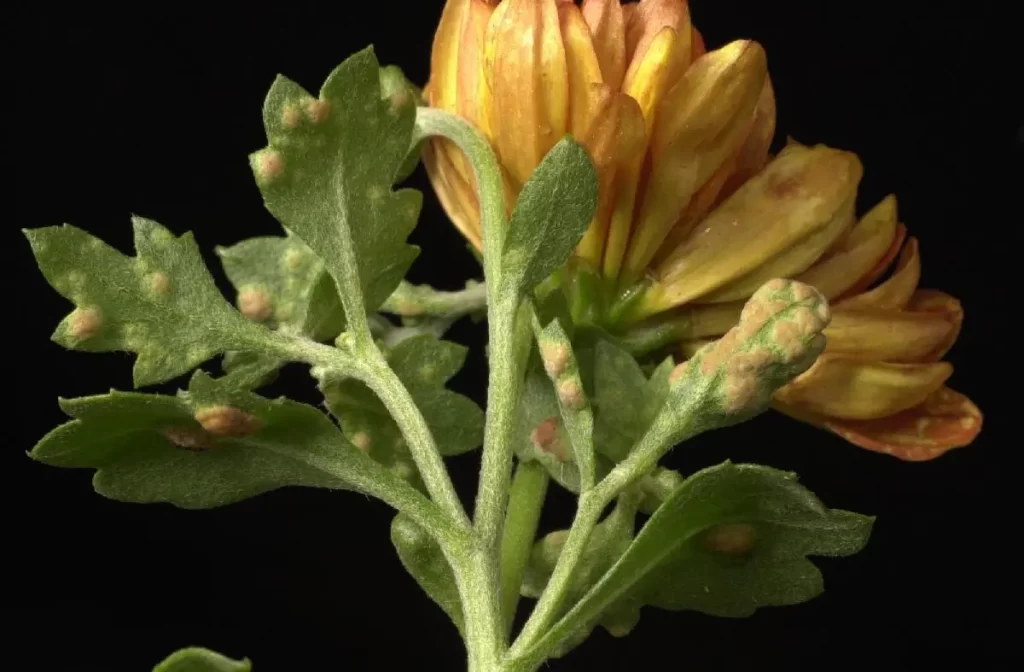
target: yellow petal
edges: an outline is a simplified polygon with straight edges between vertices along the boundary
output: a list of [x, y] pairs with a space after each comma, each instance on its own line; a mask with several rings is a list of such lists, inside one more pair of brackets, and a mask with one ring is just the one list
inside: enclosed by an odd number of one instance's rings
[[692, 39], [693, 35], [688, 4], [683, 0], [642, 0], [634, 6], [635, 11], [628, 11], [630, 6], [624, 7], [626, 22], [625, 28], [627, 69], [625, 79], [629, 79], [632, 72], [647, 57], [646, 53], [661, 31], [668, 28], [674, 31], [677, 37], [673, 44], [668, 75], [669, 86], [680, 78], [690, 64], [692, 53]]
[[721, 199], [723, 200], [733, 194], [742, 184], [762, 170], [768, 161], [769, 150], [775, 134], [777, 109], [774, 91], [769, 75], [765, 74], [765, 81], [756, 106], [750, 130], [735, 160], [734, 172], [722, 190]]
[[876, 310], [856, 310], [835, 308], [832, 313], [833, 319], [824, 332], [827, 339], [826, 352], [859, 356], [863, 358], [891, 362], [922, 362], [944, 345], [956, 328], [955, 321], [942, 312], [900, 312]]
[[485, 41], [485, 79], [489, 84], [493, 102], [489, 122], [493, 131], [495, 148], [500, 159], [516, 182], [523, 184], [543, 157], [566, 132], [568, 121], [568, 76], [565, 51], [560, 30], [557, 4], [551, 0], [504, 0], [490, 17]]
[[832, 251], [796, 279], [814, 287], [830, 300], [844, 293], [877, 264], [890, 248], [896, 234], [898, 221], [895, 196], [890, 195], [864, 215]]
[[587, 24], [579, 8], [572, 4], [559, 4], [558, 9], [561, 30], [565, 51], [568, 79], [569, 103], [568, 132], [580, 140], [589, 130], [597, 112], [602, 96], [602, 73]]
[[907, 461], [924, 461], [936, 458], [949, 450], [969, 445], [981, 431], [983, 420], [982, 412], [966, 397], [944, 386], [918, 406], [891, 417], [868, 421], [852, 421], [828, 420], [826, 426], [841, 437], [862, 448], [888, 454]]
[[581, 9], [592, 36], [604, 83], [614, 89], [618, 89], [622, 84], [626, 67], [625, 17], [619, 0], [584, 0]]
[[782, 404], [799, 408], [810, 413], [848, 420], [868, 420], [886, 417], [917, 406], [942, 386], [952, 373], [952, 366], [945, 362], [926, 364], [902, 364], [868, 361], [836, 354], [822, 354], [810, 369], [776, 392], [775, 399]]
[[954, 344], [959, 335], [964, 318], [964, 313], [961, 303], [954, 297], [939, 291], [926, 289], [915, 291], [905, 308], [907, 311], [937, 315], [950, 322], [953, 326], [947, 337], [930, 352], [922, 356], [918, 361], [932, 362], [941, 360]]
[[709, 53], [697, 61], [664, 97], [660, 104], [650, 145], [651, 171], [624, 267], [624, 275], [629, 279], [639, 278], [696, 192], [736, 151], [749, 131], [752, 116], [763, 86], [767, 68], [765, 50], [756, 42], [741, 40]]
[[[743, 183], [762, 170], [769, 160], [769, 148], [774, 136], [776, 116], [775, 100], [770, 78], [766, 75], [764, 86], [760, 95], [748, 135], [734, 155], [725, 161], [712, 176], [697, 190], [681, 216], [660, 246], [651, 264], [656, 266], [675, 248], [679, 246], [691, 233], [695, 225], [707, 215], [712, 209], [732, 195]], [[700, 54], [704, 55], [702, 37], [700, 43]], [[695, 41], [700, 37], [695, 28]]]
[[495, 9], [484, 0], [470, 0], [460, 38], [458, 53], [458, 72], [456, 110], [459, 115], [466, 118], [490, 138], [490, 131], [487, 127], [489, 116], [484, 111], [491, 106], [490, 92], [484, 78], [484, 44], [488, 22]]
[[891, 310], [898, 310], [904, 308], [916, 290], [920, 278], [921, 268], [918, 240], [912, 236], [903, 248], [898, 265], [892, 276], [884, 282], [873, 289], [841, 300], [835, 304], [835, 308], [873, 308]]
[[697, 303], [717, 303], [737, 301], [749, 296], [767, 281], [772, 279], [793, 277], [808, 269], [848, 229], [854, 220], [855, 198], [851, 198], [846, 207], [838, 212], [836, 217], [825, 227], [813, 233], [778, 255], [773, 257], [751, 272], [698, 299]]
[[471, 0], [447, 0], [434, 38], [431, 55], [431, 69], [428, 101], [432, 107], [439, 108], [453, 113], [457, 111], [458, 68], [459, 61], [458, 54], [463, 29], [470, 10]]
[[[653, 126], [657, 103], [664, 93], [676, 37], [675, 31], [670, 28], [664, 28], [656, 35], [645, 52], [642, 60], [631, 65], [623, 85], [623, 92], [637, 102], [645, 121], [645, 147]], [[624, 257], [633, 218], [633, 213], [645, 155], [641, 152], [622, 164], [616, 171], [614, 191], [615, 197], [610, 218], [603, 262], [603, 273], [608, 278], [617, 278]]]
[[640, 153], [646, 143], [644, 116], [636, 102], [626, 94], [614, 91], [606, 86], [603, 91], [594, 120], [588, 131], [582, 139], [582, 143], [588, 150], [597, 168], [599, 180], [599, 200], [594, 219], [577, 248], [577, 254], [585, 259], [595, 268], [600, 268], [610, 216], [615, 202], [615, 182], [617, 166]]
[[850, 289], [846, 290], [839, 298], [840, 301], [861, 293], [883, 276], [899, 253], [906, 236], [906, 227], [902, 224], [898, 224], [896, 234], [889, 248], [870, 270], [857, 280]]
[[445, 212], [458, 229], [474, 246], [478, 250], [482, 251], [482, 239], [478, 203], [472, 186], [463, 179], [450, 160], [450, 155], [440, 146], [439, 140], [433, 140], [425, 144], [422, 156], [422, 160], [431, 183]]
[[789, 146], [770, 164], [709, 215], [694, 234], [665, 258], [654, 270], [658, 281], [646, 292], [638, 315], [649, 315], [693, 300], [753, 271], [761, 264], [816, 232], [824, 229], [849, 210], [849, 204], [862, 174], [861, 164], [855, 155], [820, 145], [812, 148]]

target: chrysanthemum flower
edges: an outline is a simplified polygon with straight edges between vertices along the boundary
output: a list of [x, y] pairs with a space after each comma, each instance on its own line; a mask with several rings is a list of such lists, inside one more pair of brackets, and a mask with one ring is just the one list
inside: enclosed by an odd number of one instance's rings
[[[957, 300], [943, 293], [917, 289], [920, 272], [918, 244], [899, 222], [892, 195], [858, 219], [854, 207], [863, 167], [856, 155], [821, 145], [810, 147], [792, 141], [775, 157], [769, 151], [775, 132], [775, 102], [763, 47], [744, 39], [707, 52], [684, 0], [647, 0], [623, 5], [617, 0], [448, 0], [435, 37], [427, 96], [430, 105], [465, 117], [486, 135], [500, 160], [509, 204], [546, 153], [568, 132], [588, 149], [598, 170], [600, 187], [597, 213], [562, 279], [571, 284], [573, 275], [596, 276], [607, 300], [574, 309], [574, 313], [620, 334], [637, 329], [679, 341], [684, 353], [734, 326], [744, 301], [767, 280], [789, 276], [817, 287], [833, 304], [833, 320], [826, 332], [829, 345], [813, 367], [776, 394], [778, 410], [829, 429], [857, 445], [911, 460], [930, 459], [973, 440], [981, 426], [981, 413], [968, 399], [944, 386], [953, 368], [941, 359], [956, 340], [964, 314]], [[470, 165], [453, 144], [438, 138], [423, 152], [426, 168], [444, 209], [466, 238], [480, 249], [480, 217]], [[899, 256], [890, 278], [877, 284]]]

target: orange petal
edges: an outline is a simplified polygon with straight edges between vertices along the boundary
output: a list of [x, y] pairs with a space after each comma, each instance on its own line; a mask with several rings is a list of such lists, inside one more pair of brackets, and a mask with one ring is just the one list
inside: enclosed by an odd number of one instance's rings
[[592, 223], [577, 249], [577, 253], [596, 268], [600, 267], [610, 218], [615, 202], [616, 167], [638, 155], [646, 144], [645, 125], [642, 110], [630, 96], [605, 87], [594, 121], [587, 133], [582, 139], [582, 143], [588, 150], [598, 170], [599, 182], [599, 197], [598, 208]]
[[628, 279], [639, 279], [696, 192], [740, 147], [750, 128], [750, 121], [764, 84], [767, 68], [765, 51], [757, 42], [739, 40], [707, 54], [692, 65], [678, 83], [667, 92], [660, 104], [650, 145], [651, 171], [637, 220], [637, 228], [631, 237], [624, 272]]
[[622, 6], [618, 0], [584, 0], [581, 9], [592, 36], [604, 83], [614, 89], [619, 89], [623, 81], [626, 67], [626, 53], [625, 20]]
[[832, 251], [796, 279], [814, 287], [829, 299], [842, 295], [882, 259], [891, 247], [897, 231], [896, 197], [889, 196], [864, 215]]
[[933, 459], [952, 449], [969, 445], [981, 431], [983, 423], [983, 414], [968, 398], [946, 387], [942, 387], [918, 406], [891, 417], [867, 421], [855, 421], [825, 420], [826, 427], [853, 444], [869, 450], [886, 453], [907, 461], [924, 461]]
[[519, 184], [525, 183], [543, 157], [565, 134], [568, 123], [568, 75], [565, 49], [560, 31], [558, 7], [555, 2], [534, 0], [504, 0], [490, 17], [485, 41], [485, 74], [493, 97], [492, 112], [489, 123], [494, 135], [494, 143], [500, 160]]
[[691, 62], [695, 61], [707, 52], [705, 42], [701, 34], [694, 25], [692, 32]]
[[[917, 287], [920, 278], [921, 268], [918, 242], [916, 238], [911, 237], [903, 248], [897, 267], [892, 276], [874, 289], [840, 300], [833, 305], [837, 308], [873, 308], [889, 310], [900, 310], [906, 306]], [[897, 226], [897, 239], [900, 232]]]
[[491, 106], [490, 93], [484, 77], [484, 44], [488, 22], [494, 9], [483, 0], [470, 0], [458, 47], [458, 63], [456, 111], [480, 129], [490, 140], [490, 129], [486, 127], [490, 117], [483, 111]]
[[[631, 66], [623, 85], [623, 92], [637, 102], [645, 121], [645, 145], [653, 127], [657, 104], [665, 91], [676, 34], [672, 28], [664, 28], [652, 40], [642, 59]], [[635, 156], [624, 162], [616, 171], [614, 191], [615, 197], [610, 218], [603, 262], [603, 274], [609, 278], [617, 278], [624, 257], [632, 224], [635, 203], [644, 160], [644, 152], [638, 152]]]
[[676, 81], [690, 65], [692, 52], [692, 29], [688, 4], [683, 0], [640, 0], [633, 11], [629, 11], [629, 5], [625, 6], [624, 10], [627, 21], [625, 26], [627, 71], [625, 79], [629, 79], [630, 75], [642, 60], [646, 59], [646, 53], [660, 32], [667, 28], [673, 30], [677, 37], [673, 44], [668, 80], [670, 85]]
[[958, 337], [964, 320], [964, 312], [961, 304], [956, 298], [937, 290], [925, 290], [916, 290], [906, 306], [906, 310], [926, 314], [939, 315], [952, 324], [952, 328], [946, 339], [937, 345], [935, 349], [920, 358], [919, 361], [928, 362], [941, 360], [953, 345]]
[[559, 4], [558, 9], [561, 32], [565, 50], [568, 79], [569, 103], [568, 132], [579, 139], [589, 130], [596, 114], [602, 97], [602, 76], [601, 69], [588, 26], [579, 8], [572, 4]]
[[878, 262], [848, 290], [841, 296], [840, 300], [861, 293], [869, 287], [884, 274], [899, 253], [906, 236], [906, 228], [901, 222], [897, 227], [897, 231], [890, 247]]
[[862, 358], [890, 362], [911, 362], [934, 361], [928, 358], [944, 345], [957, 329], [956, 323], [941, 312], [903, 312], [860, 309], [856, 310], [833, 308], [831, 322], [824, 332], [827, 340], [826, 352], [854, 355]]
[[447, 152], [437, 146], [440, 141], [432, 140], [424, 145], [422, 160], [431, 183], [445, 212], [458, 229], [474, 246], [478, 251], [482, 251], [482, 239], [477, 200], [472, 186], [463, 179], [452, 163]]
[[775, 399], [784, 405], [797, 407], [810, 413], [847, 420], [869, 420], [887, 417], [917, 406], [943, 385], [952, 373], [952, 366], [945, 362], [926, 364], [899, 364], [868, 361], [837, 354], [822, 354], [810, 369], [776, 392]]

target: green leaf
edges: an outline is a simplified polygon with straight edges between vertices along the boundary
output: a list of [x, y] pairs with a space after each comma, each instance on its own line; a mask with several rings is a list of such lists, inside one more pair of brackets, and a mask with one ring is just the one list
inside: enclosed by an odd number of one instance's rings
[[[440, 340], [427, 333], [404, 339], [385, 353], [389, 365], [407, 389], [423, 415], [442, 454], [446, 456], [458, 455], [478, 447], [482, 442], [484, 416], [482, 410], [469, 398], [446, 389], [444, 385], [463, 365], [467, 349], [457, 344]], [[370, 456], [405, 477], [412, 477], [415, 469], [408, 447], [399, 428], [384, 405], [364, 383], [351, 379], [326, 378], [320, 383], [328, 408], [339, 419], [346, 434], [354, 444], [367, 451]]]
[[285, 486], [307, 486], [355, 490], [373, 464], [345, 438], [329, 418], [312, 407], [286, 399], [267, 400], [199, 372], [193, 376], [188, 392], [173, 396], [120, 392], [60, 401], [61, 408], [75, 419], [51, 431], [29, 453], [34, 459], [55, 466], [97, 469], [92, 483], [98, 493], [115, 500], [144, 503], [164, 501], [189, 510], [225, 505]]
[[[380, 68], [380, 85], [382, 98], [389, 100], [393, 107], [400, 107], [408, 104], [406, 99], [413, 99], [419, 106], [421, 93], [405, 76], [403, 71], [398, 66], [391, 65]], [[401, 182], [408, 178], [419, 164], [423, 146], [426, 144], [427, 140], [422, 140], [408, 152], [395, 177], [395, 183]]]
[[646, 604], [670, 610], [692, 610], [723, 617], [747, 617], [760, 607], [797, 604], [814, 598], [824, 590], [821, 574], [806, 556], [847, 556], [862, 550], [869, 536], [874, 518], [827, 508], [791, 474], [757, 465], [737, 465], [727, 462], [691, 475], [656, 511], [621, 558], [566, 617], [565, 632], [599, 620], [610, 606], [619, 617]]
[[404, 514], [399, 514], [392, 520], [391, 531], [391, 540], [397, 551], [402, 565], [433, 601], [442, 608], [461, 632], [463, 631], [463, 612], [455, 581], [454, 574], [439, 545], [427, 532]]
[[[562, 613], [568, 611], [608, 570], [625, 552], [633, 540], [636, 508], [620, 500], [611, 514], [594, 528], [584, 550], [563, 603]], [[560, 530], [549, 534], [535, 544], [523, 581], [522, 595], [538, 599], [549, 581], [568, 534], [568, 530]], [[586, 639], [593, 629], [593, 625], [581, 629], [573, 636], [565, 640], [552, 657], [560, 657]]]
[[249, 659], [233, 660], [213, 651], [198, 647], [191, 647], [179, 650], [154, 667], [153, 672], [251, 672], [252, 666]]
[[598, 190], [596, 170], [586, 150], [568, 135], [552, 148], [537, 167], [521, 191], [513, 212], [503, 248], [503, 291], [525, 292], [533, 289], [566, 261], [585, 233], [596, 211]]
[[598, 341], [594, 350], [594, 384], [593, 403], [595, 410], [594, 442], [596, 450], [617, 462], [624, 459], [652, 422], [665, 402], [669, 389], [669, 375], [674, 367], [671, 358], [665, 359], [648, 380], [636, 360], [627, 352], [606, 341]]
[[[391, 191], [392, 184], [410, 149], [416, 105], [412, 96], [382, 98], [378, 63], [370, 47], [350, 57], [330, 74], [316, 98], [294, 82], [279, 75], [265, 100], [263, 115], [269, 146], [249, 157], [268, 210], [289, 230], [303, 240], [323, 262], [339, 286], [361, 290], [364, 307], [346, 305], [346, 310], [375, 310], [396, 288], [417, 255], [419, 249], [404, 242], [416, 224], [422, 201], [421, 193], [410, 190]], [[342, 301], [355, 300], [343, 290]]]
[[252, 390], [268, 385], [276, 380], [280, 368], [284, 365], [285, 361], [278, 357], [249, 351], [231, 351], [226, 353], [222, 361], [222, 368], [226, 375], [220, 379], [227, 386], [233, 386], [241, 389]]
[[344, 312], [333, 281], [324, 269], [324, 263], [300, 240], [293, 236], [283, 237], [269, 236], [245, 240], [232, 246], [216, 248], [229, 278], [238, 291], [238, 303], [244, 315], [273, 328], [292, 332], [321, 341], [333, 340], [345, 327]]
[[66, 348], [93, 352], [130, 351], [139, 354], [132, 373], [136, 387], [159, 383], [186, 373], [216, 355], [234, 349], [244, 349], [260, 341], [259, 329], [244, 318], [224, 300], [203, 262], [191, 232], [176, 238], [157, 222], [139, 217], [132, 217], [137, 257], [128, 257], [88, 233], [69, 225], [25, 230], [38, 264], [49, 283], [63, 296], [76, 304], [76, 309], [62, 321], [51, 338]]

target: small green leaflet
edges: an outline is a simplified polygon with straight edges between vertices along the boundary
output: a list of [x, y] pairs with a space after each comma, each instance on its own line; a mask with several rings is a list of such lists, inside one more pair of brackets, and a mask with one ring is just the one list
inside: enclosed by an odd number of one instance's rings
[[648, 380], [633, 357], [608, 341], [598, 340], [594, 350], [594, 394], [592, 400], [595, 411], [594, 441], [596, 450], [617, 462], [623, 460], [651, 423], [664, 403], [669, 391], [669, 375], [673, 368], [673, 361], [667, 357]]
[[[470, 399], [445, 388], [445, 382], [457, 373], [464, 363], [467, 349], [458, 344], [439, 340], [429, 333], [406, 338], [385, 353], [388, 363], [405, 386], [423, 415], [442, 454], [446, 456], [458, 455], [478, 447], [482, 442], [484, 412]], [[384, 405], [364, 383], [351, 379], [338, 380], [327, 378], [320, 382], [328, 409], [338, 418], [346, 434], [354, 444], [367, 451], [371, 457], [405, 477], [412, 477], [415, 467], [401, 432]]]
[[438, 543], [424, 530], [406, 515], [399, 514], [392, 520], [391, 531], [391, 539], [403, 566], [432, 600], [445, 611], [459, 630], [463, 633], [463, 615], [461, 602], [455, 582], [454, 574]]
[[321, 341], [333, 340], [345, 327], [344, 312], [333, 281], [324, 269], [324, 263], [297, 237], [268, 236], [245, 240], [232, 246], [216, 248], [229, 279], [238, 291], [238, 303], [244, 315], [271, 327], [289, 331]]
[[49, 432], [29, 454], [33, 459], [55, 466], [97, 469], [92, 483], [99, 494], [115, 500], [140, 503], [167, 502], [186, 509], [204, 509], [233, 503], [284, 486], [306, 486], [355, 490], [379, 468], [347, 441], [330, 419], [312, 407], [286, 399], [268, 400], [196, 371], [187, 392], [174, 396], [119, 392], [60, 401], [61, 408], [75, 419]]
[[179, 650], [154, 667], [153, 672], [251, 672], [252, 666], [248, 659], [239, 660], [233, 660], [213, 651], [198, 647], [192, 647]]
[[597, 208], [598, 184], [596, 169], [586, 150], [567, 135], [548, 152], [524, 186], [515, 205], [503, 248], [502, 291], [527, 292], [543, 281], [567, 260], [585, 233]]
[[806, 556], [847, 556], [862, 550], [868, 539], [874, 518], [840, 510], [828, 510], [811, 492], [798, 484], [794, 475], [758, 465], [735, 465], [728, 462], [703, 470], [688, 478], [657, 510], [614, 566], [565, 617], [567, 623], [589, 624], [601, 618], [608, 608], [620, 614], [637, 611], [646, 604], [670, 610], [692, 610], [723, 617], [747, 617], [760, 607], [799, 604], [817, 596], [824, 590], [821, 574]]
[[25, 230], [38, 264], [48, 282], [77, 308], [62, 321], [51, 338], [69, 349], [97, 352], [123, 350], [137, 353], [133, 376], [136, 387], [160, 383], [186, 373], [216, 355], [234, 349], [243, 349], [261, 341], [260, 329], [237, 313], [223, 298], [203, 262], [191, 232], [176, 238], [157, 222], [139, 217], [132, 218], [137, 257], [128, 257], [88, 233], [69, 225]]
[[[317, 98], [311, 95], [294, 82], [279, 75], [265, 100], [263, 116], [269, 147], [251, 155], [250, 161], [268, 210], [290, 231], [303, 240], [323, 262], [340, 287], [357, 279], [365, 307], [346, 306], [346, 310], [376, 310], [395, 289], [418, 254], [418, 248], [404, 243], [419, 217], [422, 195], [414, 190], [392, 191], [391, 187], [410, 150], [415, 113], [415, 98], [404, 90], [382, 99], [379, 67], [371, 47], [352, 55], [329, 75]], [[342, 301], [352, 300], [343, 293]]]

